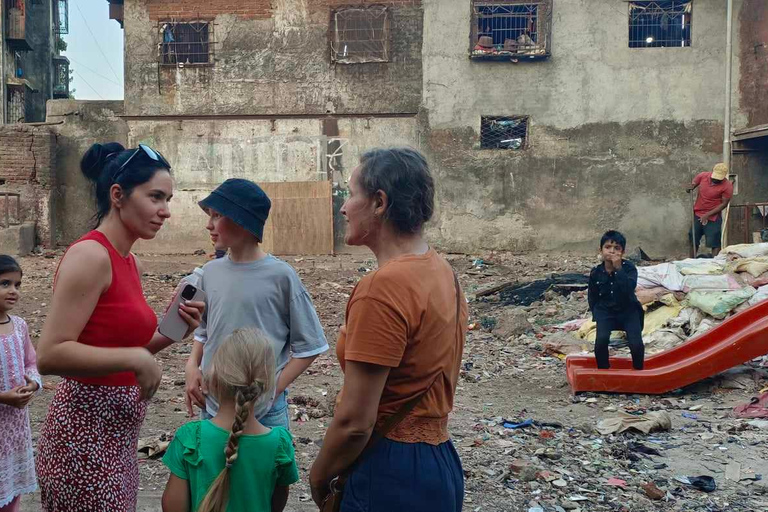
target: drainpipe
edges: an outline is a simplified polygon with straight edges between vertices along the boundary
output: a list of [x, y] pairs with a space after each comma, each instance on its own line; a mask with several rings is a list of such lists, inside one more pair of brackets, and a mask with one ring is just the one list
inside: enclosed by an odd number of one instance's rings
[[724, 132], [723, 149], [723, 162], [730, 167], [731, 159], [731, 110], [732, 88], [732, 22], [733, 0], [728, 0], [727, 5], [727, 12], [726, 57], [726, 72], [725, 95]]
[[[723, 162], [728, 166], [729, 174], [732, 174], [731, 165], [731, 113], [732, 91], [732, 34], [733, 0], [727, 0], [727, 14], [726, 53], [726, 73], [725, 96], [724, 130], [723, 149]], [[730, 202], [722, 214], [721, 247], [726, 247], [728, 244], [728, 224], [730, 215]]]

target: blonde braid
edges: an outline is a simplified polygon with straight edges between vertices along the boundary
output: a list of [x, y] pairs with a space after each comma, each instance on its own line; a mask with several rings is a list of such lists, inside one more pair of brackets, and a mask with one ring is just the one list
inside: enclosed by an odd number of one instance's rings
[[252, 415], [256, 400], [274, 395], [275, 384], [275, 357], [271, 342], [261, 331], [247, 329], [238, 329], [227, 337], [215, 353], [206, 378], [210, 392], [221, 402], [235, 400], [235, 416], [230, 434], [224, 449], [225, 466], [211, 486], [198, 508], [198, 512], [225, 512], [228, 505], [230, 481], [230, 470], [238, 457], [239, 441], [250, 415]]
[[252, 403], [262, 394], [262, 387], [259, 383], [255, 383], [250, 386], [240, 388], [236, 391], [235, 400], [235, 417], [232, 428], [225, 450], [226, 461], [227, 467], [231, 467], [237, 459], [238, 451], [239, 439], [250, 414]]
[[240, 436], [251, 413], [253, 403], [264, 391], [263, 384], [256, 382], [249, 386], [238, 388], [235, 394], [235, 416], [231, 432], [224, 450], [226, 461], [224, 468], [214, 482], [198, 508], [198, 512], [226, 512], [229, 496], [229, 489], [230, 469], [237, 459]]

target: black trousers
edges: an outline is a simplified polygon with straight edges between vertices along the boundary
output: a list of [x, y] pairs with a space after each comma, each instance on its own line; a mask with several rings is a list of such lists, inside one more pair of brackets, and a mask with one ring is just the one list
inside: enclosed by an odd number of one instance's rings
[[610, 335], [612, 331], [622, 331], [626, 333], [632, 358], [633, 368], [642, 371], [644, 362], [644, 347], [642, 338], [643, 318], [643, 313], [633, 310], [619, 313], [606, 311], [595, 311], [595, 320], [597, 324], [597, 333], [595, 347], [595, 353], [598, 369], [610, 369], [608, 346], [609, 348]]
[[695, 226], [694, 237], [695, 251], [698, 252], [702, 236], [705, 237], [707, 247], [714, 249], [721, 249], [721, 243], [722, 221], [722, 216], [715, 221], [709, 221], [706, 226], [703, 226], [699, 217], [695, 217]]

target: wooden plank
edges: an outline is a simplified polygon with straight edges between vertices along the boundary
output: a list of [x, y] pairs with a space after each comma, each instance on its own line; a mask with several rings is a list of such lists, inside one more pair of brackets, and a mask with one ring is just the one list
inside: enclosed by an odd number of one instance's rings
[[272, 208], [264, 232], [263, 247], [265, 251], [278, 255], [308, 255], [333, 254], [334, 240], [333, 229], [332, 187], [329, 180], [319, 182], [284, 182], [258, 183], [272, 200]]
[[474, 295], [479, 298], [492, 295], [498, 293], [503, 290], [517, 284], [517, 281], [508, 281], [510, 282], [505, 282], [499, 285], [494, 286], [490, 288], [479, 291]]

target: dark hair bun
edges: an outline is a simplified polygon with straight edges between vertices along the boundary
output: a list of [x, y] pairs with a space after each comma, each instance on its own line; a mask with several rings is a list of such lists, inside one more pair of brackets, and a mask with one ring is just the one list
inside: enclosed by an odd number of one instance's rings
[[94, 144], [87, 150], [83, 156], [80, 164], [81, 170], [88, 179], [94, 182], [98, 181], [101, 174], [109, 157], [113, 157], [126, 149], [121, 144], [116, 142], [111, 142], [103, 145], [98, 143]]

